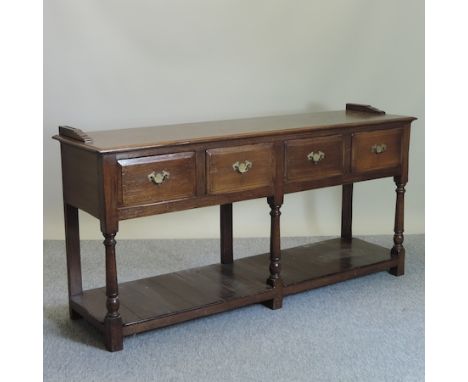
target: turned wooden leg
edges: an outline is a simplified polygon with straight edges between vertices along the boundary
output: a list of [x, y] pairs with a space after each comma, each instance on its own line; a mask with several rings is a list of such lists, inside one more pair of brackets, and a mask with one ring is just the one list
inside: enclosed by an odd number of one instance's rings
[[280, 209], [282, 202], [270, 196], [267, 200], [271, 210], [270, 212], [271, 220], [270, 245], [270, 264], [269, 268], [270, 274], [267, 280], [267, 283], [277, 290], [276, 297], [272, 300], [265, 302], [265, 305], [273, 309], [278, 309], [282, 307], [283, 293], [283, 282], [280, 275], [281, 267], [280, 225], [280, 216], [281, 214]]
[[395, 214], [394, 237], [393, 236], [394, 245], [391, 251], [391, 256], [398, 259], [398, 265], [390, 269], [389, 271], [392, 275], [399, 276], [404, 275], [405, 250], [403, 246], [404, 236], [403, 234], [404, 230], [404, 200], [405, 188], [406, 182], [402, 182], [400, 178], [397, 177], [394, 179], [397, 187], [396, 190], [396, 205]]
[[116, 233], [103, 233], [105, 238], [104, 242], [106, 259], [106, 298], [107, 313], [104, 322], [105, 347], [110, 351], [117, 351], [123, 349], [123, 342], [122, 319], [119, 312], [119, 304], [118, 287], [115, 248], [116, 242], [114, 238]]
[[352, 241], [352, 214], [353, 192], [353, 183], [347, 184], [342, 186], [342, 207], [341, 230], [341, 237], [343, 240]]
[[[78, 210], [77, 208], [65, 203], [64, 206], [65, 233], [66, 253], [69, 300], [74, 296], [82, 294], [82, 283], [81, 264], [80, 247], [79, 224]], [[73, 310], [69, 301], [69, 314], [71, 319], [73, 320], [81, 318], [80, 314]]]
[[221, 264], [229, 264], [233, 263], [233, 235], [232, 212], [232, 203], [226, 204], [220, 206], [220, 242]]

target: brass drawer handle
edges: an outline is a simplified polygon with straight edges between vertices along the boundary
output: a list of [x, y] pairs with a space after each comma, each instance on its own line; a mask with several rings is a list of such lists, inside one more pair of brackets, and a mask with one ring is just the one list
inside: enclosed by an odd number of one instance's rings
[[156, 185], [159, 185], [166, 181], [170, 177], [170, 173], [167, 171], [164, 170], [156, 173], [154, 170], [151, 174], [148, 175], [148, 180]]
[[386, 151], [387, 147], [387, 145], [385, 144], [376, 144], [371, 147], [371, 152], [376, 154], [380, 154]]
[[241, 174], [243, 174], [249, 171], [250, 168], [252, 168], [252, 162], [246, 160], [243, 162], [236, 161], [238, 162], [236, 162], [232, 165], [233, 169]]
[[311, 151], [307, 156], [307, 158], [310, 162], [311, 161], [316, 165], [325, 158], [325, 156], [324, 152], [320, 151], [316, 152]]

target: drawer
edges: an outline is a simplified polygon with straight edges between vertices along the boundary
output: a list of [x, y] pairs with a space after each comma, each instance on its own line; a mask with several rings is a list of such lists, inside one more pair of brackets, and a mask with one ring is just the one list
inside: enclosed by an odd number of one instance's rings
[[385, 130], [357, 133], [353, 135], [352, 142], [352, 170], [357, 173], [398, 167], [401, 163], [401, 149], [402, 129], [392, 129], [390, 130]]
[[122, 201], [123, 205], [131, 205], [158, 202], [186, 198], [193, 196], [196, 192], [196, 164], [194, 152], [185, 152], [183, 153], [169, 154], [119, 160], [118, 162], [121, 167], [121, 179]]
[[285, 171], [287, 181], [305, 181], [320, 178], [324, 178], [342, 175], [344, 171], [344, 145], [342, 136], [338, 135], [322, 137], [306, 139], [291, 140], [286, 142], [286, 164]]
[[207, 181], [207, 193], [212, 194], [239, 192], [264, 187], [273, 186], [275, 170], [275, 158], [272, 144], [256, 144], [252, 145], [210, 149], [206, 151]]

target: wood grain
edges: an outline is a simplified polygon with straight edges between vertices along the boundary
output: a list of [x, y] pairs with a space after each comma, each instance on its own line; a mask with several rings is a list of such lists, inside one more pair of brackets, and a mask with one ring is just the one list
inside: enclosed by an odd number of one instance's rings
[[370, 105], [363, 104], [347, 103], [346, 106], [346, 110], [349, 111], [354, 111], [367, 113], [378, 114], [382, 114], [380, 115], [386, 114], [385, 111], [381, 110]]
[[342, 186], [342, 205], [341, 228], [341, 238], [345, 240], [352, 241], [352, 226], [353, 204], [353, 183], [349, 183], [351, 184], [346, 184]]
[[[387, 269], [396, 276], [404, 274], [404, 194], [408, 176], [410, 125], [415, 118], [387, 115], [369, 105], [348, 105], [345, 111], [212, 122], [183, 125], [90, 133], [93, 142], [86, 141], [78, 131], [69, 129], [55, 138], [61, 142], [64, 211], [65, 216], [70, 318], [82, 317], [103, 332], [106, 348], [114, 352], [123, 348], [123, 336], [255, 303], [261, 303], [273, 309], [282, 308], [283, 296]], [[220, 204], [221, 263], [199, 268], [118, 284], [115, 237], [121, 220], [200, 207]], [[285, 194], [343, 184], [341, 238], [285, 250], [281, 250], [280, 211]], [[352, 238], [352, 209], [353, 182], [392, 176], [395, 180], [397, 193], [393, 248], [390, 250]], [[234, 260], [233, 254], [232, 203], [266, 196], [271, 210], [270, 253]], [[82, 291], [79, 246], [78, 209], [86, 211], [99, 218], [104, 239], [106, 258], [106, 287]], [[322, 151], [326, 155], [316, 164], [310, 162], [306, 155], [312, 151]], [[147, 179], [150, 173], [167, 172], [163, 182]], [[232, 167], [235, 162], [252, 162], [247, 171]], [[372, 145], [385, 144], [385, 150], [372, 153]]]
[[98, 218], [101, 216], [100, 202], [99, 197], [99, 189], [100, 189], [98, 172], [99, 164], [99, 157], [94, 153], [82, 150], [72, 146], [66, 145], [61, 145], [62, 174], [63, 194], [65, 203], [71, 205], [89, 213]]
[[[333, 136], [321, 137], [309, 139], [305, 139], [291, 140], [286, 142], [286, 160], [285, 164], [286, 170], [286, 181], [302, 181], [342, 175], [344, 171], [344, 147], [342, 135], [333, 135]], [[315, 164], [307, 157], [310, 152], [324, 152], [324, 158]]]
[[92, 144], [83, 144], [71, 139], [57, 135], [53, 137], [69, 145], [78, 145], [84, 149], [101, 152], [120, 152], [138, 149], [162, 147], [171, 145], [176, 146], [199, 142], [213, 142], [246, 138], [258, 138], [276, 135], [283, 135], [293, 132], [297, 133], [316, 132], [327, 130], [396, 122], [412, 122], [415, 117], [392, 115], [385, 115], [341, 110], [314, 113], [271, 116], [232, 120], [214, 121], [158, 126], [144, 127], [103, 131], [95, 131], [91, 128], [86, 130], [87, 135], [93, 140]]
[[[267, 187], [273, 187], [276, 163], [272, 144], [257, 144], [250, 145], [227, 147], [207, 150], [206, 172], [207, 180], [207, 194], [213, 194], [230, 193], [239, 192]], [[244, 162], [248, 161], [253, 165], [246, 173], [240, 173], [232, 167], [237, 162]]]
[[[215, 264], [124, 283], [120, 284], [119, 292], [124, 335], [128, 335], [153, 328], [160, 327], [257, 302], [268, 301], [275, 295], [273, 289], [265, 283], [269, 261], [268, 253], [236, 260], [231, 264]], [[284, 284], [283, 294], [287, 295], [357, 277], [376, 271], [389, 269], [397, 263], [391, 256], [388, 249], [355, 238], [351, 242], [338, 239], [333, 239], [318, 243], [282, 250], [282, 277]], [[73, 301], [86, 316], [92, 316], [95, 323], [103, 322], [106, 312], [104, 287], [85, 291], [83, 295], [72, 297]]]
[[[171, 154], [120, 160], [118, 162], [121, 168], [122, 180], [122, 204], [125, 206], [150, 203], [156, 203], [162, 201], [176, 200], [195, 196], [197, 187], [196, 176], [195, 152], [187, 152], [183, 153]], [[161, 172], [165, 171], [170, 175], [162, 184], [154, 184], [148, 179], [148, 175], [154, 172]]]
[[405, 249], [403, 245], [404, 239], [404, 196], [406, 191], [405, 188], [406, 182], [405, 184], [401, 177], [395, 177], [394, 179], [396, 186], [396, 206], [395, 211], [394, 234], [393, 238], [394, 244], [392, 248], [391, 253], [394, 258], [398, 260], [398, 266], [390, 270], [390, 273], [396, 276], [400, 276], [404, 274]]
[[[68, 289], [69, 301], [72, 296], [80, 295], [83, 292], [82, 285], [81, 260], [80, 245], [78, 208], [65, 204], [64, 205], [64, 217], [66, 252]], [[70, 305], [69, 309], [70, 319], [77, 319], [81, 317]]]
[[[391, 129], [393, 130], [375, 131], [354, 134], [352, 140], [352, 169], [354, 173], [359, 173], [397, 167], [401, 166], [401, 144], [403, 129]], [[372, 146], [386, 144], [386, 151], [378, 154], [372, 152]]]
[[233, 217], [232, 212], [233, 206], [231, 202], [227, 204], [222, 204], [220, 207], [220, 255], [222, 264], [229, 264], [233, 262]]
[[63, 137], [70, 138], [79, 142], [83, 143], [88, 144], [92, 143], [92, 140], [86, 133], [79, 129], [68, 126], [59, 126], [59, 135]]

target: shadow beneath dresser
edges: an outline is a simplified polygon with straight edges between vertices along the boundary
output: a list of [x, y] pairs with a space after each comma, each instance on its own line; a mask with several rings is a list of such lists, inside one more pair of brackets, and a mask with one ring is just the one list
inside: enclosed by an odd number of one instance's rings
[[102, 335], [103, 334], [85, 320], [81, 318], [76, 320], [71, 320], [69, 317], [68, 305], [56, 305], [52, 306], [45, 306], [43, 311], [44, 315], [44, 321], [43, 328], [44, 332], [53, 333], [55, 332], [57, 336], [91, 347], [104, 349]]

